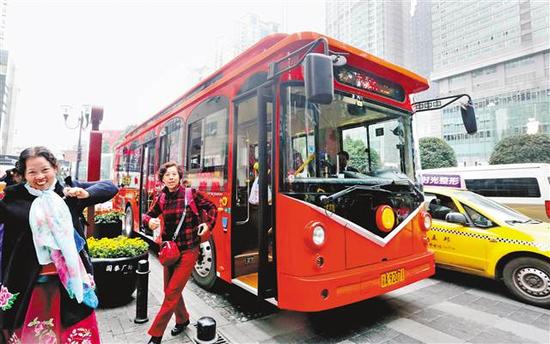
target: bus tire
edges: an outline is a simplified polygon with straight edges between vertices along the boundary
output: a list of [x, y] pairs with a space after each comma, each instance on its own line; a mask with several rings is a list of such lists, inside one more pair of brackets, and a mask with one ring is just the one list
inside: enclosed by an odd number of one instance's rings
[[201, 244], [199, 248], [199, 256], [192, 272], [192, 275], [196, 283], [203, 288], [207, 290], [214, 290], [217, 281], [216, 268], [216, 252], [214, 242], [211, 236], [209, 240]]
[[510, 292], [516, 297], [522, 301], [530, 304], [545, 307], [550, 307], [550, 263], [541, 259], [530, 257], [523, 257], [514, 259], [506, 264], [503, 271], [503, 277], [504, 283]]
[[127, 205], [125, 209], [125, 210], [122, 229], [121, 230], [121, 234], [126, 237], [130, 237], [129, 238], [134, 236], [133, 223], [133, 211], [131, 205]]

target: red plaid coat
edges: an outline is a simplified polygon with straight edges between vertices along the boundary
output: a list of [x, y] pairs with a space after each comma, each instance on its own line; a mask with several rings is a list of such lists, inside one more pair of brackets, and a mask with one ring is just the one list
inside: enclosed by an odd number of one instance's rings
[[[197, 226], [203, 222], [207, 223], [210, 229], [214, 227], [217, 215], [217, 209], [214, 203], [205, 198], [202, 194], [192, 189], [193, 200], [196, 208], [191, 204], [187, 205], [186, 215], [178, 236], [175, 241], [181, 252], [182, 251], [193, 248], [199, 245], [200, 241]], [[164, 226], [162, 233], [162, 240], [167, 241], [172, 240], [175, 231], [183, 213], [185, 205], [185, 188], [181, 185], [176, 191], [170, 192], [166, 186], [156, 198], [148, 212], [142, 216], [143, 222], [147, 227], [151, 218], [156, 218], [161, 215], [163, 216]], [[195, 213], [193, 208], [198, 211]]]

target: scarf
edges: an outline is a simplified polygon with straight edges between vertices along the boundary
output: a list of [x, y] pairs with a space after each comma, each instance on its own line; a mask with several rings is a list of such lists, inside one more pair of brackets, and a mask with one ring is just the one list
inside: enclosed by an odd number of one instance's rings
[[76, 298], [78, 303], [83, 303], [92, 308], [97, 308], [98, 300], [94, 291], [95, 285], [92, 276], [88, 274], [79, 255], [84, 246], [84, 241], [74, 228], [70, 211], [64, 200], [54, 191], [55, 183], [46, 190], [36, 190], [27, 183], [24, 185], [30, 194], [36, 196], [31, 206], [29, 214], [29, 222], [33, 236], [33, 240], [38, 261], [42, 266], [53, 262], [56, 267], [59, 278], [71, 298]]

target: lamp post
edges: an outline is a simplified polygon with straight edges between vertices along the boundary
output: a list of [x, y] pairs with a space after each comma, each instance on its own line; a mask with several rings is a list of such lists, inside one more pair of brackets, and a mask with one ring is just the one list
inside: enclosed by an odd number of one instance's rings
[[87, 128], [89, 124], [90, 109], [90, 105], [83, 105], [81, 111], [80, 115], [78, 118], [78, 122], [75, 126], [71, 127], [68, 122], [69, 113], [71, 108], [70, 106], [63, 106], [63, 114], [65, 125], [68, 129], [74, 129], [78, 128], [79, 130], [77, 150], [77, 154], [75, 174], [75, 179], [79, 180], [79, 169], [81, 160], [82, 152], [81, 142], [82, 130]]

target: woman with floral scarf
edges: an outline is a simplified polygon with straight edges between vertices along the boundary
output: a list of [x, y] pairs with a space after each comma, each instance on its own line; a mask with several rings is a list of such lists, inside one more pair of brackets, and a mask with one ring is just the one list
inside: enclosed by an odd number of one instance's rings
[[91, 263], [86, 248], [84, 232], [80, 218], [83, 208], [111, 199], [119, 190], [110, 182], [82, 183], [69, 181], [65, 188], [56, 180], [57, 162], [53, 154], [46, 147], [32, 147], [24, 150], [19, 157], [19, 167], [25, 182], [6, 188], [4, 199], [0, 201], [0, 223], [4, 224], [4, 237], [2, 257], [2, 284], [0, 288], [0, 327], [3, 331], [4, 339], [9, 343], [100, 343], [99, 335], [94, 312], [98, 302], [95, 292]]

